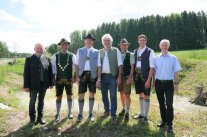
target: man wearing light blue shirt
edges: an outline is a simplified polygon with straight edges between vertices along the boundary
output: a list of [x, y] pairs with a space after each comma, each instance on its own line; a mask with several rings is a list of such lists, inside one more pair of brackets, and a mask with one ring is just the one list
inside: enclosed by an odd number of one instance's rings
[[178, 73], [181, 69], [181, 67], [177, 58], [177, 57], [169, 53], [168, 50], [170, 46], [170, 44], [169, 40], [165, 39], [160, 42], [161, 55], [160, 53], [158, 56], [157, 55], [154, 62], [155, 72], [155, 88], [159, 104], [161, 117], [162, 121], [156, 126], [161, 127], [165, 127], [166, 123], [168, 126], [168, 132], [173, 132], [172, 123], [174, 117], [173, 106], [173, 99], [174, 93], [176, 93], [178, 89], [178, 77], [179, 79]]

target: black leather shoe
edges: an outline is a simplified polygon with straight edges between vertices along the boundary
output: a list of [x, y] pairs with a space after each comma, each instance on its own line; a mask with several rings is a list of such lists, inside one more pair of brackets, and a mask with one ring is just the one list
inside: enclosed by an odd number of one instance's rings
[[161, 121], [158, 125], [157, 123], [157, 127], [163, 128], [164, 126], [165, 128], [166, 122]]
[[60, 121], [60, 115], [57, 115], [56, 113], [55, 117], [55, 121], [58, 122]]
[[125, 120], [128, 121], [129, 119], [129, 113], [126, 113], [125, 116]]
[[139, 120], [143, 119], [145, 117], [140, 114], [138, 114], [136, 115], [132, 118]]
[[34, 125], [35, 123], [35, 121], [34, 120], [30, 120], [29, 125]]
[[93, 122], [94, 122], [95, 118], [94, 118], [93, 114], [89, 114], [88, 119], [89, 120]]
[[46, 120], [45, 122], [42, 118], [40, 119], [39, 120], [38, 118], [37, 123], [40, 123], [42, 125], [46, 124]]
[[124, 116], [125, 112], [125, 110], [123, 108], [122, 111], [117, 115], [121, 117], [122, 116]]
[[145, 116], [142, 120], [142, 124], [147, 124], [148, 122], [148, 118], [146, 117]]
[[172, 126], [168, 126], [167, 132], [169, 133], [173, 133], [173, 127]]
[[78, 113], [77, 122], [81, 122], [83, 118], [83, 116], [79, 114]]

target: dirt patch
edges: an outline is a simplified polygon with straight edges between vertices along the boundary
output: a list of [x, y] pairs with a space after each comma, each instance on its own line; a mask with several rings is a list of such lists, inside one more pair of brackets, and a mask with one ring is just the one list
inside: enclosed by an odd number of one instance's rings
[[[54, 89], [53, 91], [49, 91], [49, 89], [46, 93], [44, 105], [44, 111], [51, 111], [56, 112], [56, 99]], [[22, 108], [28, 109], [29, 101], [30, 97], [29, 99], [29, 93], [22, 91], [21, 92], [17, 94], [18, 99], [19, 98], [21, 103], [20, 103]], [[78, 104], [78, 100], [75, 96], [73, 99], [72, 110], [73, 112], [77, 112], [79, 111]], [[103, 109], [103, 106], [102, 101], [99, 101], [97, 100], [94, 105], [94, 109], [95, 111], [99, 111]], [[69, 110], [67, 108], [67, 101], [66, 96], [65, 94], [62, 100], [62, 102], [61, 111], [65, 111]], [[86, 113], [89, 109], [89, 103], [88, 98], [85, 98], [84, 106], [84, 110]], [[38, 103], [38, 99], [37, 102], [35, 103]]]
[[4, 87], [0, 87], [0, 96], [6, 96], [7, 94], [8, 89], [9, 91], [9, 87], [5, 86]]
[[207, 111], [207, 107], [205, 107], [193, 104], [190, 102], [189, 103], [190, 98], [188, 97], [175, 96], [174, 99], [174, 106], [175, 112], [177, 112], [182, 111], [187, 113], [191, 112], [200, 111]]
[[8, 120], [6, 120], [5, 124], [10, 126], [6, 127], [8, 128], [7, 130], [11, 132], [13, 132], [17, 131], [24, 123], [25, 125], [25, 121], [28, 121], [26, 114], [24, 111], [11, 111], [13, 112], [8, 112], [7, 117]]
[[12, 73], [8, 73], [7, 76], [8, 77], [5, 81], [6, 86], [7, 85], [12, 85], [13, 86], [20, 87], [20, 89], [23, 85], [22, 81], [23, 83], [23, 76], [17, 75], [19, 74]]

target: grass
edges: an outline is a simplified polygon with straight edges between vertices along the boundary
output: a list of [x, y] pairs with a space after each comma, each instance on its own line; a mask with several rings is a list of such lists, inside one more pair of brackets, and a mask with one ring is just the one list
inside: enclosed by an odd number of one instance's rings
[[22, 59], [17, 59], [17, 63], [13, 65], [6, 65], [8, 64], [2, 65], [0, 67], [0, 86], [5, 80], [8, 72], [13, 73], [20, 75], [23, 75], [24, 61], [23, 57]]
[[5, 78], [5, 69], [4, 71], [3, 66], [1, 66], [0, 73], [0, 85], [4, 82]]
[[[89, 112], [84, 112], [84, 120], [80, 123], [76, 123], [76, 118], [78, 114], [77, 112], [73, 112], [74, 118], [73, 120], [68, 120], [66, 117], [68, 112], [61, 110], [61, 120], [58, 124], [54, 120], [55, 110], [51, 110], [45, 111], [44, 119], [49, 123], [43, 126], [39, 125], [33, 126], [26, 123], [22, 124], [18, 130], [14, 132], [9, 134], [8, 136], [12, 136], [19, 137], [23, 136], [27, 137], [32, 136], [36, 136], [40, 137], [51, 136], [76, 137], [74, 136], [86, 137], [90, 137], [97, 136], [101, 137], [106, 136], [115, 137], [119, 136], [120, 137], [140, 137], [138, 136], [147, 137], [162, 137], [166, 136], [171, 137], [176, 136], [180, 137], [181, 136], [206, 136], [207, 134], [206, 127], [207, 123], [206, 119], [207, 119], [207, 111], [178, 111], [176, 108], [174, 124], [174, 129], [175, 135], [168, 134], [165, 129], [160, 129], [156, 127], [157, 122], [160, 120], [159, 111], [157, 104], [155, 95], [153, 94], [151, 98], [151, 103], [149, 117], [149, 124], [144, 126], [136, 120], [131, 117], [129, 122], [125, 122], [123, 118], [119, 118], [116, 124], [112, 123], [110, 119], [104, 119], [100, 118], [101, 113], [102, 115], [103, 110], [99, 110], [99, 112], [96, 108], [94, 113], [96, 117], [95, 122], [87, 121], [87, 113]], [[137, 105], [137, 97], [132, 90], [132, 102], [130, 112], [131, 115], [137, 113], [139, 107]], [[118, 103], [119, 105], [117, 113], [121, 110], [120, 102], [120, 98], [118, 96]], [[102, 95], [99, 93], [97, 93], [96, 97], [100, 97]], [[50, 96], [52, 96], [56, 93], [54, 93]], [[74, 88], [77, 89], [77, 87]]]
[[[20, 78], [17, 76], [16, 75], [22, 76], [23, 74], [24, 59], [17, 59], [17, 63], [13, 65], [4, 65], [0, 66], [0, 76], [1, 74], [0, 80], [0, 84], [2, 88], [3, 91], [1, 91], [2, 93], [2, 95], [0, 97], [0, 102], [4, 104], [5, 105], [9, 106], [13, 108], [17, 108], [19, 105], [19, 101], [16, 97], [16, 92], [20, 91], [22, 87], [22, 78]], [[6, 91], [3, 90], [8, 90]], [[21, 81], [18, 81], [19, 80]]]
[[203, 61], [207, 60], [207, 49], [203, 49], [205, 50], [192, 50], [180, 51], [176, 51], [170, 52], [180, 58], [190, 59], [195, 60], [203, 60]]
[[[45, 120], [49, 122], [47, 125], [43, 126], [38, 125], [34, 126], [27, 124], [28, 120], [28, 108], [28, 104], [24, 105], [27, 106], [26, 108], [23, 107], [19, 108], [20, 100], [16, 97], [16, 93], [21, 90], [24, 59], [18, 60], [16, 65], [12, 66], [6, 65], [0, 67], [0, 74], [3, 74], [4, 78], [0, 79], [1, 86], [0, 87], [5, 86], [9, 87], [5, 96], [0, 96], [0, 102], [15, 108], [17, 116], [15, 115], [22, 123], [18, 125], [18, 121], [14, 121], [18, 126], [14, 127], [20, 127], [16, 131], [9, 133], [8, 137], [9, 136], [55, 136], [78, 136], [83, 137], [100, 136], [98, 137], [107, 136], [115, 137], [136, 136], [158, 137], [171, 136], [207, 136], [206, 126], [207, 124], [207, 111], [195, 110], [175, 110], [174, 131], [176, 135], [167, 134], [165, 130], [161, 130], [155, 126], [160, 119], [159, 112], [159, 108], [157, 102], [156, 95], [152, 93], [151, 99], [151, 103], [149, 117], [149, 124], [144, 126], [135, 120], [130, 117], [130, 122], [125, 122], [122, 118], [118, 118], [118, 122], [114, 124], [108, 119], [101, 119], [99, 116], [102, 114], [103, 110], [95, 110], [96, 121], [94, 123], [87, 121], [87, 112], [84, 112], [84, 121], [78, 124], [76, 123], [76, 119], [70, 120], [66, 119], [67, 113], [67, 109], [61, 112], [62, 119], [59, 124], [54, 121], [55, 110], [49, 110], [45, 111]], [[207, 50], [197, 50], [193, 51], [177, 51], [171, 53], [177, 56], [181, 64], [182, 68], [180, 75], [179, 94], [184, 96], [193, 94], [193, 88], [200, 83], [207, 85], [206, 73], [207, 63]], [[8, 122], [7, 116], [11, 114], [14, 111], [0, 110], [0, 121], [4, 124], [0, 124], [0, 136], [7, 132], [10, 127], [13, 124], [10, 120], [10, 123], [5, 123], [6, 120]], [[137, 101], [137, 96], [134, 92], [134, 88], [133, 88], [131, 97], [132, 101], [130, 110], [130, 114], [132, 115], [138, 112], [139, 107]], [[45, 97], [47, 97], [45, 102], [52, 101], [49, 99], [54, 99], [55, 92], [53, 88], [50, 94]], [[98, 89], [96, 96], [96, 100], [101, 103], [101, 95]], [[118, 109], [117, 114], [121, 109], [120, 100], [118, 92]], [[24, 111], [25, 116], [18, 116], [19, 111]], [[75, 99], [77, 99], [77, 87], [74, 88]], [[75, 119], [78, 114], [75, 111], [74, 113]], [[55, 105], [50, 107], [55, 109]], [[178, 104], [182, 105], [183, 101]], [[86, 95], [86, 101], [88, 96]]]
[[1, 96], [0, 98], [0, 102], [3, 103], [3, 104], [13, 108], [19, 108], [19, 104], [20, 102], [18, 98], [16, 96], [17, 91], [20, 91], [20, 88], [18, 87], [13, 87], [9, 89], [7, 95], [5, 96]]
[[173, 54], [177, 56], [179, 60], [182, 67], [182, 71], [179, 73], [180, 77], [179, 92], [180, 95], [194, 95], [194, 91], [195, 87], [201, 84], [203, 84], [206, 88], [207, 86], [207, 78], [206, 80], [207, 72], [206, 70], [207, 66], [207, 49], [203, 50], [196, 50], [184, 51], [180, 51], [170, 52]]

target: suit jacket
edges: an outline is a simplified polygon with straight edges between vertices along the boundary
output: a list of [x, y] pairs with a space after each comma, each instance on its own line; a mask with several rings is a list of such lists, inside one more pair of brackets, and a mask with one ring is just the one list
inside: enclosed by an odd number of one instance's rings
[[48, 69], [44, 69], [44, 79], [43, 83], [41, 83], [40, 78], [41, 61], [40, 60], [36, 55], [32, 55], [32, 56], [26, 58], [24, 68], [24, 83], [23, 87], [25, 88], [29, 88], [31, 90], [35, 90], [46, 89], [53, 85], [53, 76], [51, 63], [49, 59], [49, 64]]

